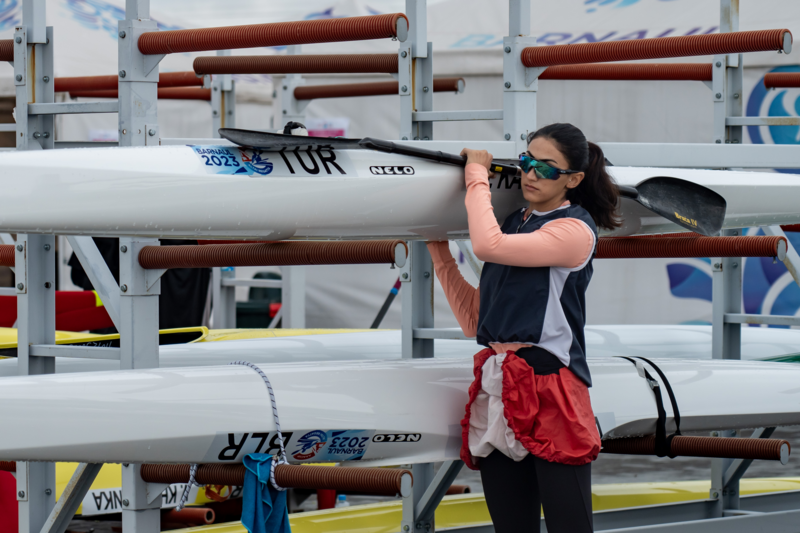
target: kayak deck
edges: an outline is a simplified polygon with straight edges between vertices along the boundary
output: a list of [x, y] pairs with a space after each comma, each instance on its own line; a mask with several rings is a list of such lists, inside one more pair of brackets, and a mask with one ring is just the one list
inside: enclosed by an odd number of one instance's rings
[[[9, 377], [0, 379], [0, 400], [9, 414], [4, 421], [5, 436], [0, 442], [0, 460], [38, 460], [96, 462], [185, 463], [239, 462], [246, 453], [270, 452], [277, 438], [274, 421], [269, 414], [270, 397], [262, 379], [248, 367], [227, 365], [217, 357], [208, 366]], [[433, 462], [458, 458], [461, 439], [460, 423], [473, 377], [472, 359], [461, 357], [405, 360], [303, 361], [296, 349], [288, 346], [286, 352], [301, 362], [259, 364], [272, 383], [287, 444], [288, 460], [293, 463], [354, 461], [371, 466]], [[797, 364], [753, 361], [660, 359], [655, 360], [671, 383], [680, 409], [683, 431], [706, 431], [800, 425], [800, 368]], [[632, 363], [617, 357], [588, 358], [595, 385], [590, 390], [593, 408], [604, 439], [654, 434], [657, 415], [653, 392]], [[666, 405], [668, 432], [674, 425], [671, 405]]]

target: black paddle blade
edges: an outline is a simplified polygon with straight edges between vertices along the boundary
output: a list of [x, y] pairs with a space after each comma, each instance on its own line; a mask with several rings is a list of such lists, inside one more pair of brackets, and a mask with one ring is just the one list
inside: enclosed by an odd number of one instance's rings
[[644, 181], [636, 186], [638, 193], [637, 201], [647, 208], [682, 227], [706, 236], [718, 236], [722, 228], [726, 211], [726, 201], [721, 195], [706, 187], [689, 181], [671, 177], [654, 177]]
[[297, 136], [231, 128], [222, 128], [218, 130], [222, 137], [242, 147], [268, 151], [292, 150], [297, 149], [303, 150], [330, 149], [362, 149], [359, 145], [360, 139], [350, 139], [334, 137], [317, 137]]

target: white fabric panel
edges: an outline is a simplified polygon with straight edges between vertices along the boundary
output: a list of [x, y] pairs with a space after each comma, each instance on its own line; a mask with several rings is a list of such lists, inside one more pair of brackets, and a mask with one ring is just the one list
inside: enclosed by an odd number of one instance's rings
[[[549, 292], [540, 340], [536, 345], [555, 355], [565, 367], [570, 365], [570, 355], [569, 351], [572, 344], [573, 335], [560, 301], [566, 281], [571, 272], [568, 268], [550, 267], [550, 275]], [[538, 302], [532, 302], [532, 305], [539, 304]]]
[[471, 407], [470, 414], [468, 443], [471, 454], [475, 457], [486, 457], [496, 449], [513, 460], [519, 462], [529, 453], [516, 438], [504, 415], [504, 405], [502, 400], [503, 378], [502, 364], [508, 354], [498, 354], [488, 358], [482, 368], [481, 389]]

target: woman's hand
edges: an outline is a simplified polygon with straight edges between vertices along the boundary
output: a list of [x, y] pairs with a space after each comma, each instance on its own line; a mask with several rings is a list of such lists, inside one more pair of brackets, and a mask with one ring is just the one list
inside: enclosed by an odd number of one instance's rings
[[487, 150], [475, 150], [466, 148], [461, 151], [460, 155], [467, 157], [467, 164], [475, 163], [485, 167], [489, 171], [493, 157]]

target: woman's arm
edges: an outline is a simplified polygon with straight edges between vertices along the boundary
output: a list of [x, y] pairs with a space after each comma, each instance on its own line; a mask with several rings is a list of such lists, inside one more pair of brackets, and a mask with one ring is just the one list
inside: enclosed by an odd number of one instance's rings
[[547, 266], [569, 268], [582, 268], [591, 256], [595, 245], [595, 234], [583, 221], [572, 218], [557, 219], [548, 223], [535, 232], [519, 234], [503, 234], [497, 223], [491, 203], [491, 194], [488, 181], [488, 171], [482, 164], [468, 164], [465, 172], [467, 188], [465, 204], [467, 208], [470, 236], [475, 254], [480, 260], [513, 266], [530, 267], [540, 267]]
[[436, 275], [442, 285], [449, 304], [464, 334], [468, 337], [476, 336], [479, 311], [479, 290], [466, 281], [461, 274], [455, 261], [450, 252], [448, 242], [429, 242], [427, 246], [432, 258]]

